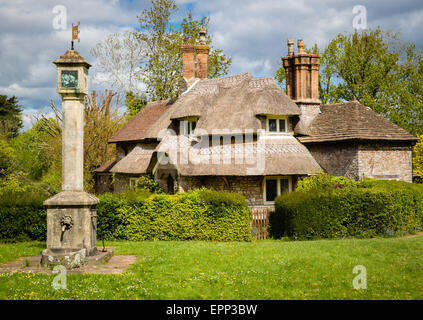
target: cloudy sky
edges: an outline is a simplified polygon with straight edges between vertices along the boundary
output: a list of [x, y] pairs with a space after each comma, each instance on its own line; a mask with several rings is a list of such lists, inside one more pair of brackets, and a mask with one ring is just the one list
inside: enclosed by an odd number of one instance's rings
[[[353, 31], [354, 7], [360, 4], [366, 8], [367, 16], [367, 27], [399, 31], [401, 39], [414, 42], [418, 46], [423, 46], [423, 0], [374, 0], [370, 1], [308, 0], [176, 0], [180, 9], [173, 19], [176, 24], [191, 10], [196, 18], [210, 16], [209, 32], [213, 35], [213, 47], [223, 49], [233, 60], [230, 74], [249, 72], [256, 76], [268, 76], [273, 77], [281, 55], [286, 55], [286, 38], [303, 39], [307, 46], [311, 46], [316, 42], [321, 49], [338, 33]], [[150, 0], [0, 0], [0, 94], [16, 95], [24, 109], [25, 128], [31, 127], [31, 115], [39, 112], [48, 113], [51, 98], [59, 105], [60, 99], [55, 89], [56, 79], [55, 67], [51, 62], [70, 48], [71, 26], [72, 22], [81, 21], [80, 32], [81, 43], [76, 43], [76, 48], [84, 58], [94, 66], [90, 70], [90, 89], [104, 90], [104, 85], [93, 81], [97, 71], [95, 60], [90, 54], [90, 49], [98, 42], [111, 33], [134, 29], [137, 25], [137, 15], [145, 8], [149, 6]], [[58, 13], [57, 8], [66, 8], [66, 30], [54, 28]]]

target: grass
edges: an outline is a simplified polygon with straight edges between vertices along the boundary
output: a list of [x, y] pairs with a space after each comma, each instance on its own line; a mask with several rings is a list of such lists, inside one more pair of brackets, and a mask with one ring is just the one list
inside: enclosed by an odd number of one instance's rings
[[[289, 241], [258, 241], [250, 243], [232, 242], [227, 243], [213, 242], [170, 242], [158, 241], [136, 242], [107, 242], [107, 246], [117, 246], [115, 254], [126, 254], [137, 255], [137, 262], [122, 275], [71, 274], [67, 276], [67, 289], [54, 290], [51, 284], [55, 275], [25, 274], [0, 274], [0, 299], [423, 299], [423, 237], [410, 238], [353, 240]], [[16, 260], [20, 256], [39, 254], [44, 247], [43, 243], [32, 242], [13, 244], [0, 244], [0, 263]], [[352, 286], [353, 278], [358, 275], [352, 273], [355, 265], [364, 265], [367, 269], [367, 290], [355, 290]]]

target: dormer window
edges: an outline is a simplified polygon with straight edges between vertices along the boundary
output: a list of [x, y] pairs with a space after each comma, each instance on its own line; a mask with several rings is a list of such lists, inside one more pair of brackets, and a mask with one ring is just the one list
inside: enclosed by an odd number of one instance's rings
[[190, 135], [194, 134], [194, 131], [196, 127], [197, 120], [196, 118], [194, 119], [186, 119], [181, 121], [181, 125], [180, 127], [182, 136], [183, 135]]
[[273, 133], [285, 133], [288, 131], [287, 128], [287, 117], [273, 117], [269, 116], [268, 118], [267, 116], [267, 131]]

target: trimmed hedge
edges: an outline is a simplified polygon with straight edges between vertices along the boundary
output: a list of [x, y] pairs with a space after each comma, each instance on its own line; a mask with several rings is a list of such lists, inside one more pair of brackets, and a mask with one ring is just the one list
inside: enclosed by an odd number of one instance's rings
[[23, 194], [3, 195], [0, 199], [0, 239], [4, 242], [9, 242], [35, 240], [46, 240], [46, 210], [43, 204], [45, 196], [34, 195], [29, 193], [21, 193]]
[[201, 189], [190, 192], [173, 195], [159, 194], [144, 194], [137, 196], [126, 193], [122, 194], [105, 194], [100, 196], [99, 215], [99, 238], [104, 234], [105, 239], [125, 239], [134, 241], [147, 240], [202, 240], [225, 241], [247, 241], [251, 240], [249, 210], [245, 199], [242, 195]]
[[[226, 241], [234, 240], [243, 241], [250, 241], [250, 228], [249, 211], [245, 199], [242, 195], [201, 189], [191, 192], [174, 195], [158, 194], [152, 194], [146, 191], [130, 191], [119, 194], [111, 194], [107, 193], [99, 196], [100, 200], [98, 207], [98, 232], [97, 236], [99, 240], [126, 239], [135, 241], [142, 240], [203, 240]], [[46, 240], [46, 210], [42, 203], [46, 197], [24, 193], [3, 197], [0, 201], [0, 240], [6, 241]]]
[[295, 239], [310, 239], [356, 237], [389, 236], [414, 232], [421, 230], [423, 225], [423, 186], [404, 182], [373, 180], [366, 180], [356, 185], [343, 188], [336, 188], [319, 190], [315, 189], [304, 191], [298, 191], [278, 197], [275, 201], [275, 211], [271, 217], [270, 222], [271, 236], [278, 238], [285, 235]]

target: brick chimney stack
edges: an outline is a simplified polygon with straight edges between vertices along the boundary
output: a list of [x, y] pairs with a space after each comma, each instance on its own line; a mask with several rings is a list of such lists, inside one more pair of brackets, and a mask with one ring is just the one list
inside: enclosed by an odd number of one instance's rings
[[182, 55], [183, 73], [183, 77], [186, 82], [190, 80], [195, 77], [195, 61], [194, 56], [195, 46], [190, 44], [183, 44], [182, 46], [181, 44]]
[[319, 87], [319, 76], [320, 56], [316, 54], [309, 54], [304, 52], [304, 47], [303, 40], [299, 39], [297, 42], [298, 53], [294, 54], [294, 43], [293, 39], [288, 39], [288, 55], [282, 58], [284, 68], [286, 75], [286, 88], [287, 94], [291, 99], [295, 101], [302, 111], [302, 120], [307, 126], [316, 115], [320, 112]]
[[206, 43], [206, 32], [207, 32], [205, 28], [200, 28], [199, 35], [200, 33], [200, 44], [196, 46], [197, 66], [197, 77], [200, 79], [204, 79], [208, 78], [208, 59], [210, 48]]
[[304, 52], [304, 45], [301, 39], [297, 41], [298, 53], [294, 55], [293, 43], [293, 39], [288, 39], [288, 55], [282, 58], [286, 74], [286, 87], [288, 96], [296, 102], [299, 103], [305, 103], [320, 104], [320, 101], [318, 97], [318, 91], [319, 83], [318, 74], [320, 63], [320, 56], [315, 54], [308, 54]]
[[181, 46], [182, 54], [183, 72], [183, 76], [185, 83], [189, 85], [192, 84], [194, 79], [204, 79], [208, 78], [208, 60], [210, 48], [206, 43], [206, 34], [207, 32], [205, 28], [200, 28], [199, 32], [200, 40], [198, 45], [184, 44]]

